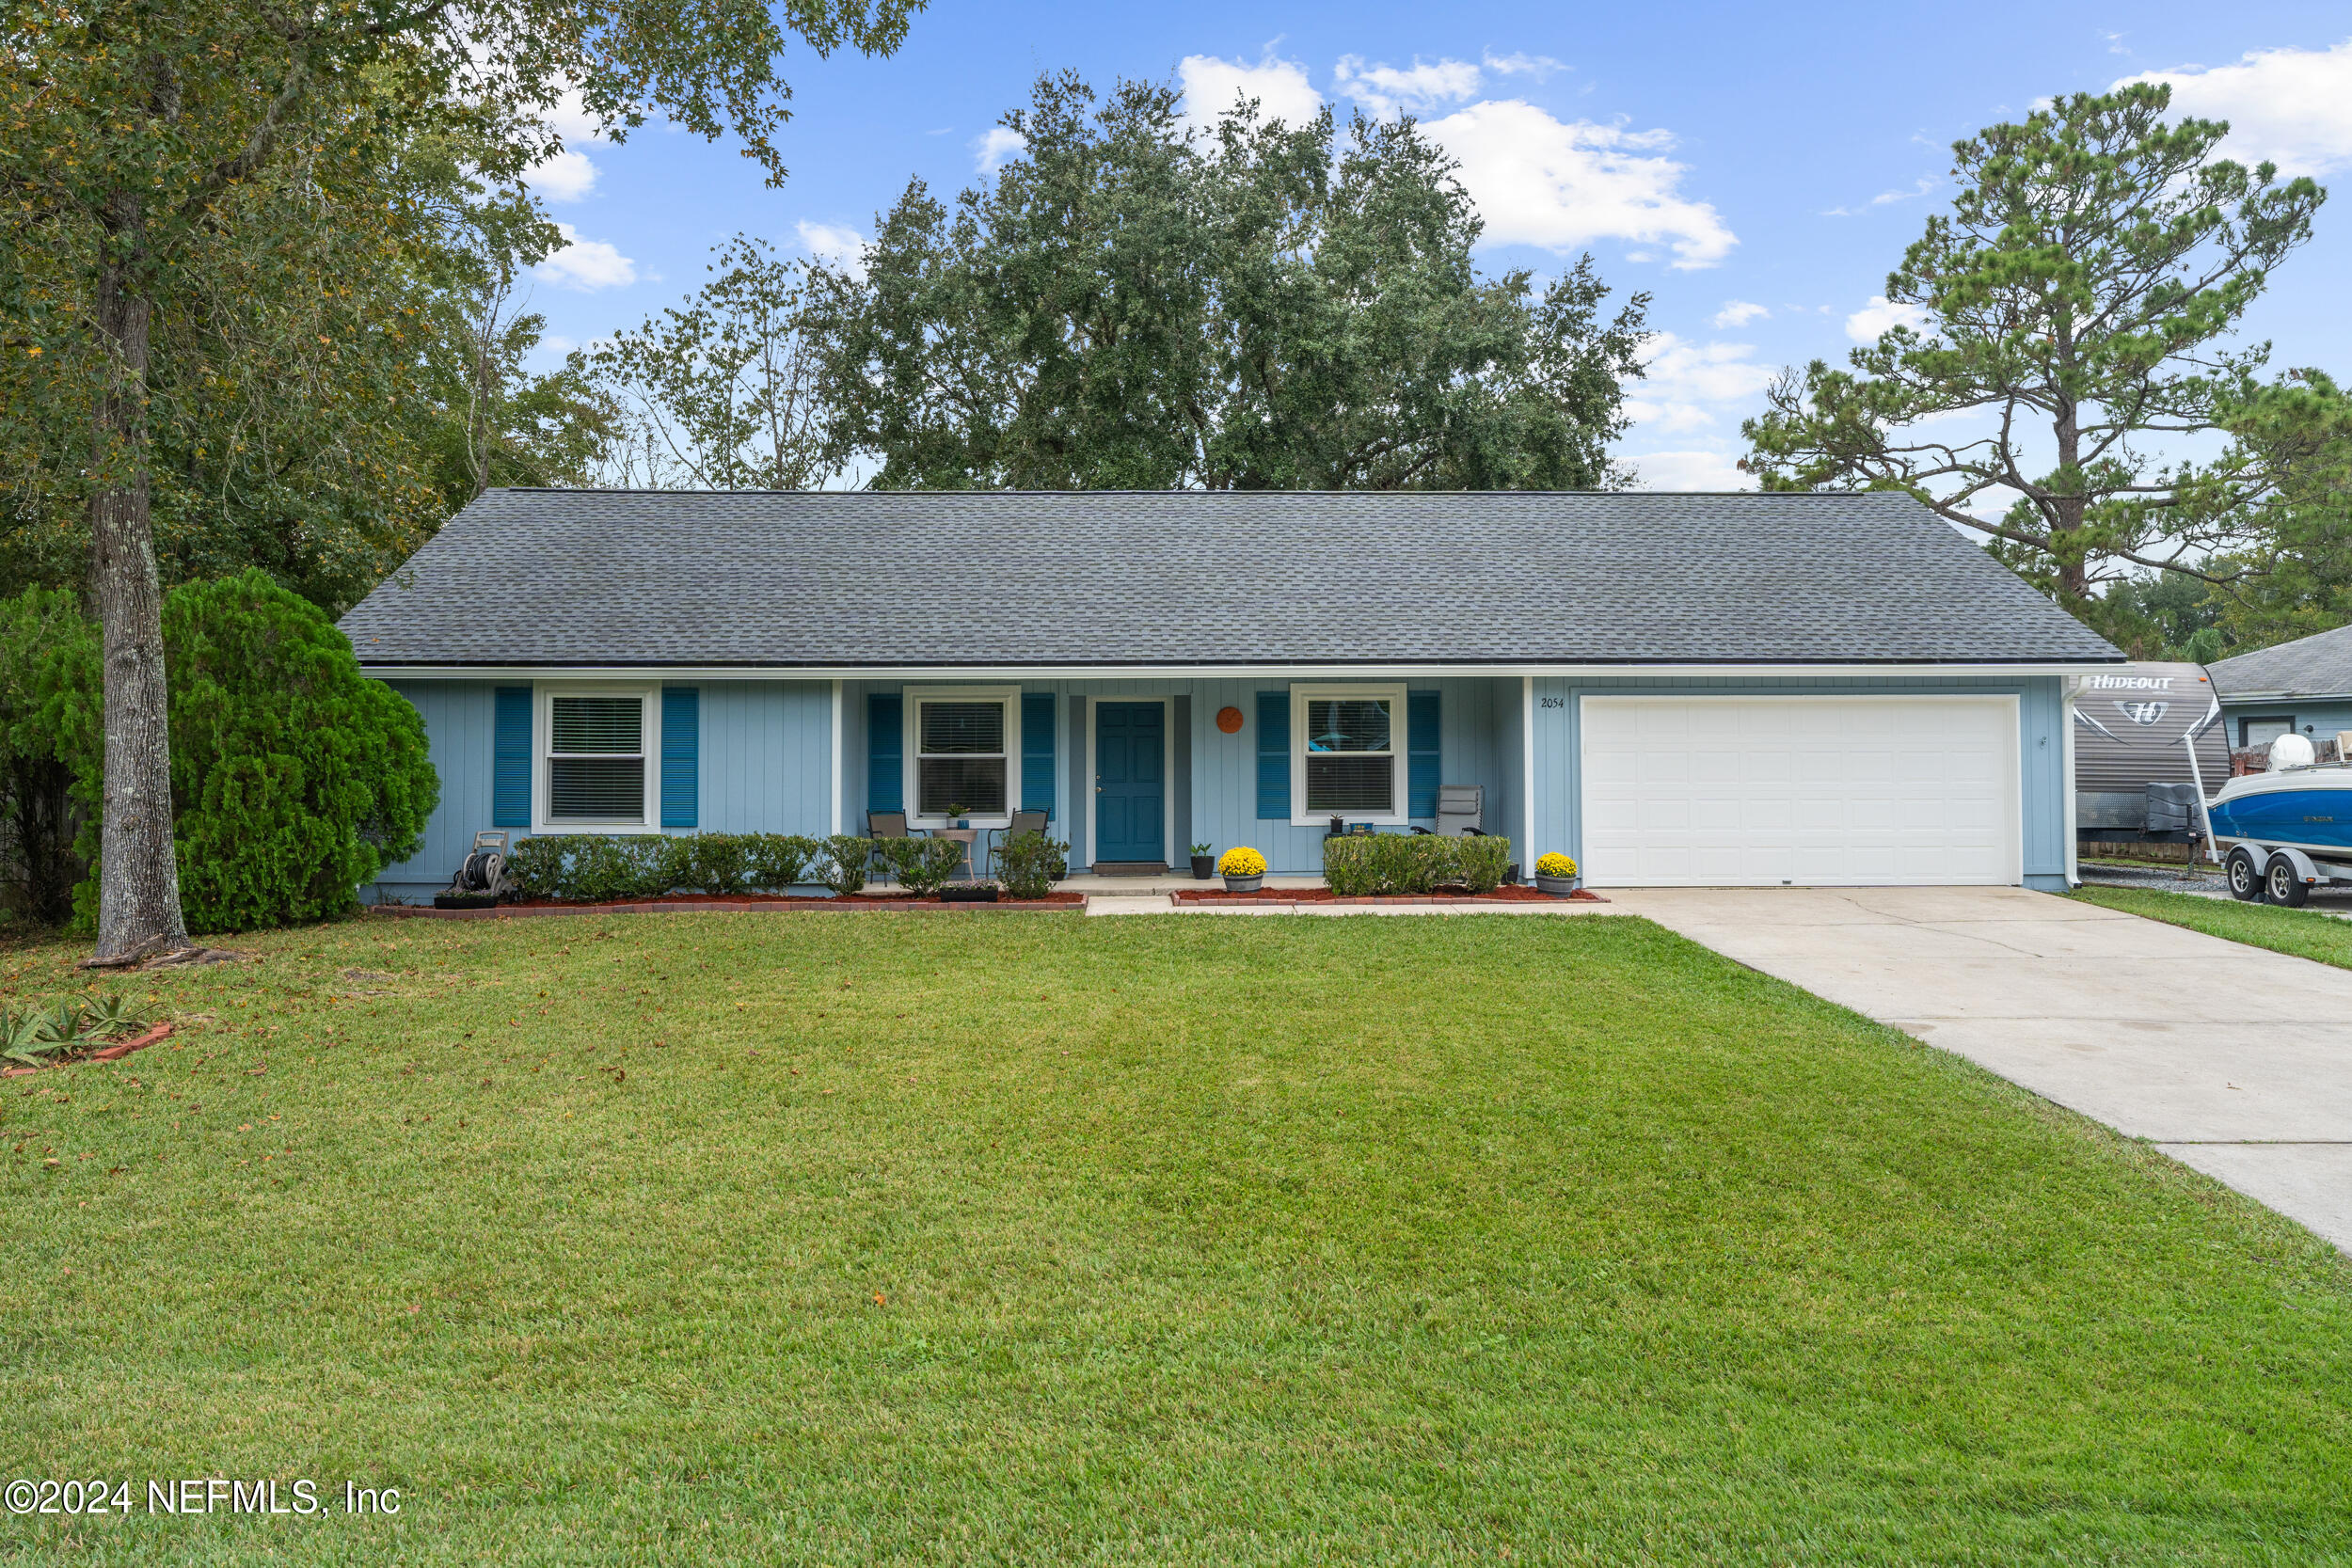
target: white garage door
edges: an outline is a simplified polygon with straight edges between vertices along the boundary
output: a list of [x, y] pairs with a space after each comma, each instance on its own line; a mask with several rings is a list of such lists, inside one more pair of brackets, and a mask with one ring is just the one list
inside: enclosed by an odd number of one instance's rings
[[1732, 698], [1585, 697], [1581, 705], [1582, 839], [1586, 879], [1597, 886], [2010, 884], [2021, 881], [2018, 708], [2010, 697]]

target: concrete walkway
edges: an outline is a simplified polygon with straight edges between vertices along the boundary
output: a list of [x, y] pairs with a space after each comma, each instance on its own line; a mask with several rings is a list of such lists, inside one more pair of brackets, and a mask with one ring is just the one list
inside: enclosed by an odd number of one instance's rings
[[2134, 1136], [2275, 1209], [2352, 1253], [2352, 973], [2074, 901], [2017, 889], [1650, 890], [1608, 890], [1615, 908], [1646, 916], [1726, 956], [1960, 1054], [2044, 1097]]

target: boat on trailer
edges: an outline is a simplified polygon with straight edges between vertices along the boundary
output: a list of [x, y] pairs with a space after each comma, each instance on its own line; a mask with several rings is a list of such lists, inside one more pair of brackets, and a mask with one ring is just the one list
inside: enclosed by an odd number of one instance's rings
[[2291, 733], [2271, 742], [2268, 771], [2229, 778], [2212, 800], [2203, 801], [2209, 858], [2223, 864], [2226, 883], [2235, 898], [2295, 907], [2304, 905], [2314, 886], [2352, 882], [2352, 768], [2341, 763], [2318, 764], [2312, 741]]

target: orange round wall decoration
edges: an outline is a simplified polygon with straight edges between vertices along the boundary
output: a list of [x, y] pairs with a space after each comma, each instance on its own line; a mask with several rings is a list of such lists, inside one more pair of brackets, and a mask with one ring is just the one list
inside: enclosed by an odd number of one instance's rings
[[1228, 705], [1220, 709], [1216, 718], [1216, 727], [1223, 733], [1230, 735], [1237, 733], [1243, 727], [1244, 716], [1239, 708]]

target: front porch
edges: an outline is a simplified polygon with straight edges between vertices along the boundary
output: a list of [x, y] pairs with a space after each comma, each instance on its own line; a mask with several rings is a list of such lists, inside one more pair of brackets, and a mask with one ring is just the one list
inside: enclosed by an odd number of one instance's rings
[[985, 682], [843, 682], [841, 708], [841, 831], [865, 832], [869, 813], [903, 813], [916, 831], [946, 825], [951, 804], [977, 830], [1003, 825], [1015, 808], [1048, 812], [1050, 836], [1068, 842], [1074, 886], [1090, 886], [1097, 865], [1135, 866], [1146, 874], [1103, 878], [1103, 888], [1147, 895], [1199, 885], [1186, 874], [1190, 847], [1203, 843], [1214, 855], [1245, 845], [1265, 855], [1271, 886], [1320, 886], [1323, 842], [1333, 816], [1397, 833], [1433, 826], [1439, 785], [1477, 785], [1483, 792], [1485, 831], [1518, 839], [1525, 830], [1525, 683], [1520, 677], [1357, 678], [1271, 671], [1256, 677]]

